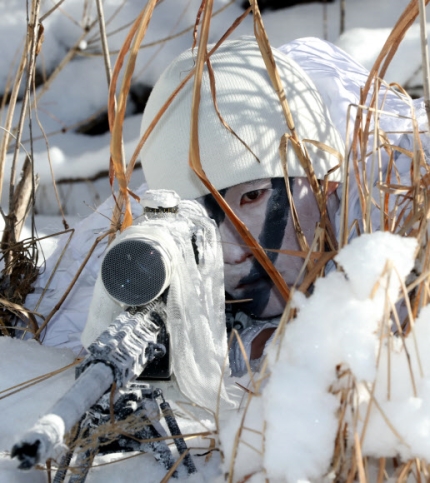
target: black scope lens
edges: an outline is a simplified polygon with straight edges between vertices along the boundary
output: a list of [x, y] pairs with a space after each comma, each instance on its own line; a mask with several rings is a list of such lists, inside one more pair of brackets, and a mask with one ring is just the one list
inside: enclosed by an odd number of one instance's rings
[[126, 240], [114, 246], [106, 255], [102, 264], [101, 274], [104, 285], [109, 294], [115, 299], [128, 306], [139, 306], [147, 304], [159, 295], [164, 285], [166, 278], [166, 272], [162, 257], [159, 251], [147, 242], [140, 240]]

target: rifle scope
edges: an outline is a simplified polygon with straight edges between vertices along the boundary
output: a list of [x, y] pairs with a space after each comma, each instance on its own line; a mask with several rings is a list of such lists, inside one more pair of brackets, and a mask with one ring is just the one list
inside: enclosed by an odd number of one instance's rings
[[106, 255], [102, 263], [101, 275], [104, 286], [109, 295], [120, 304], [128, 307], [133, 306], [138, 307], [148, 303], [161, 295], [170, 283], [171, 264], [169, 262], [170, 258], [155, 240], [134, 236], [127, 239], [127, 237], [112, 247]]

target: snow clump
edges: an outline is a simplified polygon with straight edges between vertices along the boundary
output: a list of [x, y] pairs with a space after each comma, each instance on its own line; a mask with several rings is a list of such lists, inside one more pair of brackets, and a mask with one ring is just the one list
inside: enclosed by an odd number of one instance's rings
[[[277, 482], [296, 482], [302, 480], [320, 480], [329, 473], [339, 424], [338, 411], [340, 405], [337, 389], [348, 383], [351, 388], [362, 387], [351, 400], [359, 409], [360, 422], [356, 428], [351, 417], [348, 425], [351, 442], [355, 431], [361, 435], [371, 392], [374, 383], [383, 389], [374, 393], [379, 404], [372, 404], [362, 451], [367, 456], [393, 456], [399, 453], [403, 458], [418, 457], [430, 459], [430, 443], [423, 444], [426, 437], [429, 442], [430, 416], [430, 380], [422, 377], [414, 382], [421, 399], [412, 396], [412, 391], [402, 392], [400, 387], [411, 387], [410, 373], [404, 352], [391, 358], [391, 379], [391, 396], [397, 400], [385, 402], [387, 384], [379, 381], [388, 379], [386, 364], [378, 354], [399, 352], [403, 347], [401, 338], [389, 336], [393, 322], [387, 314], [397, 301], [402, 283], [413, 267], [417, 240], [383, 232], [360, 236], [340, 251], [335, 259], [339, 269], [316, 282], [313, 294], [307, 300], [301, 292], [294, 295], [293, 302], [298, 311], [297, 317], [287, 325], [281, 343], [272, 345], [268, 352], [270, 377], [259, 395], [252, 398], [242, 426], [259, 430], [260, 443], [252, 442], [254, 450], [249, 450], [250, 438], [255, 439], [256, 432], [242, 430], [238, 451], [231, 451], [237, 432], [237, 425], [221, 428], [221, 441], [225, 450], [226, 459], [223, 469], [228, 470], [232, 460], [237, 475], [254, 475], [253, 480], [263, 476]], [[420, 319], [429, 319], [430, 309], [425, 308], [415, 327], [416, 339], [427, 340], [430, 335], [429, 324]], [[421, 362], [430, 374], [430, 355], [426, 357], [424, 349], [417, 351], [411, 336], [406, 340], [409, 353], [422, 355]], [[378, 406], [388, 404], [387, 409], [391, 423], [399, 428], [395, 432], [378, 410]], [[407, 427], [412, 423], [417, 430], [408, 435]], [[339, 379], [339, 374], [346, 370], [351, 376]], [[419, 434], [420, 444], [412, 442]], [[418, 365], [415, 355], [413, 366]], [[254, 454], [251, 464], [250, 451]], [[257, 425], [255, 418], [262, 420]]]

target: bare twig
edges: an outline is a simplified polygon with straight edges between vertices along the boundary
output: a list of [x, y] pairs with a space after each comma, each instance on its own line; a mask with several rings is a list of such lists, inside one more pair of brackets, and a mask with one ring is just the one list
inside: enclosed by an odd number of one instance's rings
[[110, 85], [112, 76], [110, 59], [109, 48], [107, 40], [105, 24], [103, 5], [101, 0], [96, 0], [98, 14], [100, 33], [100, 37], [102, 46], [103, 54], [105, 65], [107, 81], [108, 86]]
[[0, 198], [2, 193], [4, 178], [4, 173], [6, 160], [6, 156], [9, 144], [11, 133], [13, 119], [20, 88], [27, 63], [28, 58], [27, 53], [27, 43], [25, 48], [24, 48], [14, 82], [8, 109], [7, 116], [4, 128], [5, 133], [2, 138], [2, 142], [0, 150]]
[[68, 296], [82, 272], [95, 249], [98, 244], [107, 236], [111, 234], [110, 230], [105, 233], [96, 238], [96, 239], [84, 260], [83, 261], [68, 287], [60, 299], [55, 306], [48, 315], [44, 321], [40, 326], [36, 334], [35, 335], [35, 339], [39, 340], [40, 335], [54, 315], [57, 313]]
[[28, 32], [29, 58], [27, 66], [27, 73], [26, 86], [22, 103], [16, 138], [17, 138], [12, 163], [10, 179], [9, 206], [11, 210], [13, 206], [13, 201], [15, 182], [17, 164], [23, 127], [31, 92], [35, 70], [35, 66], [40, 29], [39, 20], [39, 15], [41, 3], [41, 0], [34, 0], [33, 7], [28, 28]]
[[41, 15], [40, 22], [41, 23], [48, 17], [58, 8], [62, 5], [61, 4], [66, 0], [58, 0], [60, 1], [56, 4], [42, 16]]
[[424, 104], [427, 116], [429, 128], [430, 130], [430, 73], [429, 58], [428, 49], [427, 32], [426, 15], [426, 11], [425, 7], [424, 0], [418, 0], [419, 8], [420, 25], [421, 45], [422, 62], [423, 76], [424, 100]]

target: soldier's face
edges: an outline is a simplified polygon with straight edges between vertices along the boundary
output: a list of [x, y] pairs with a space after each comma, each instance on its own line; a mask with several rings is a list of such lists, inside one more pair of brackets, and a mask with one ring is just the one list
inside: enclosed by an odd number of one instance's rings
[[[241, 304], [241, 309], [256, 317], [271, 317], [281, 314], [285, 306], [284, 301], [266, 272], [256, 260], [235, 229], [211, 195], [202, 198], [209, 215], [216, 221], [220, 231], [223, 248], [225, 284], [227, 298], [252, 300]], [[277, 250], [300, 250], [291, 217], [285, 182], [284, 178], [271, 178], [244, 183], [221, 191], [222, 195], [236, 214], [246, 225], [253, 236], [263, 248]], [[301, 226], [309, 244], [312, 242], [315, 228], [320, 216], [316, 201], [306, 178], [290, 178], [290, 185]], [[271, 251], [267, 251], [268, 256], [290, 287], [296, 282], [303, 263], [302, 258]]]

